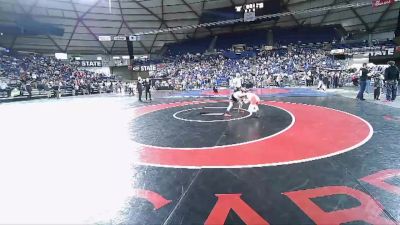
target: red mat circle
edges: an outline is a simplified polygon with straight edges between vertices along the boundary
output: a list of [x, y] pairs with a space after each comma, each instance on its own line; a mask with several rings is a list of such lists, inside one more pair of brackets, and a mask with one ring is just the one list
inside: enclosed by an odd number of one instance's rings
[[[164, 167], [185, 168], [234, 168], [253, 167], [272, 166], [297, 163], [320, 159], [340, 154], [351, 150], [360, 146], [369, 140], [372, 136], [373, 130], [371, 126], [368, 122], [357, 116], [345, 112], [318, 106], [283, 102], [265, 101], [261, 104], [282, 108], [294, 115], [295, 121], [292, 127], [284, 132], [272, 137], [233, 145], [220, 146], [207, 148], [172, 148], [152, 146], [135, 143], [136, 151], [138, 155], [138, 159], [137, 163], [142, 164]], [[204, 103], [211, 103], [219, 101], [202, 101], [180, 102], [147, 106], [135, 109], [135, 118], [153, 112], [174, 107]]]

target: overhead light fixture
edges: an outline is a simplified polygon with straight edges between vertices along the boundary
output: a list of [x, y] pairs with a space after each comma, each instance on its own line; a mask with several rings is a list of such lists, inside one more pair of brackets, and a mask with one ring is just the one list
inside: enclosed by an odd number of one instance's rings
[[130, 59], [130, 57], [128, 56], [122, 56], [122, 59]]
[[120, 57], [118, 56], [114, 56], [113, 59], [120, 59]]
[[81, 60], [81, 58], [79, 57], [75, 57], [75, 60]]
[[98, 56], [100, 57], [97, 57], [97, 60], [102, 60], [102, 57]]
[[3, 33], [0, 33], [0, 36], [3, 36]]

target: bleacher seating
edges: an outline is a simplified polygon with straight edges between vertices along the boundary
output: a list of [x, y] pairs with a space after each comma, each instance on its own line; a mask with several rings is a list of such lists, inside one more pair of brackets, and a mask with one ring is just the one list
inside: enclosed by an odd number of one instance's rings
[[[329, 43], [341, 40], [341, 36], [339, 32], [339, 28], [333, 25], [331, 26], [315, 27], [301, 26], [286, 28], [277, 27], [272, 29], [274, 41], [281, 45], [297, 44], [320, 43], [328, 42]], [[247, 31], [232, 33], [218, 35], [214, 48], [217, 50], [226, 50], [232, 48], [233, 45], [238, 44], [244, 44], [252, 47], [266, 45], [268, 42], [268, 30], [253, 30], [251, 31]], [[168, 44], [167, 56], [171, 56], [180, 55], [188, 53], [195, 54], [199, 53], [202, 54], [210, 47], [213, 37], [205, 37], [207, 38], [191, 39], [176, 43]]]
[[15, 52], [0, 51], [0, 95], [1, 101], [12, 99], [26, 99], [29, 95], [27, 90], [31, 90], [31, 97], [35, 98], [46, 97], [50, 94], [54, 96], [53, 90], [60, 90], [63, 95], [82, 94], [88, 93], [93, 94], [99, 92], [99, 87], [110, 82], [115, 82], [115, 77], [107, 76], [105, 74], [97, 73], [79, 68], [77, 64], [66, 61], [62, 61], [58, 60], [53, 57], [49, 57], [37, 54], [26, 54]]
[[217, 49], [227, 49], [232, 47], [232, 45], [239, 44], [245, 44], [248, 46], [261, 46], [266, 44], [267, 42], [267, 33], [269, 33], [265, 30], [259, 30], [255, 31], [241, 32], [237, 33], [225, 34], [218, 35], [218, 38], [215, 47]]
[[292, 43], [316, 43], [331, 42], [335, 40], [340, 40], [341, 36], [337, 30], [336, 26], [316, 27], [310, 27], [302, 26], [304, 27], [280, 28], [274, 28], [273, 30], [274, 40], [280, 44], [285, 45]]
[[167, 51], [167, 55], [172, 56], [184, 54], [188, 53], [195, 54], [199, 53], [201, 54], [205, 52], [209, 47], [211, 43], [212, 39], [212, 37], [207, 37], [205, 38], [195, 39], [191, 39], [176, 43], [167, 44], [168, 49]]

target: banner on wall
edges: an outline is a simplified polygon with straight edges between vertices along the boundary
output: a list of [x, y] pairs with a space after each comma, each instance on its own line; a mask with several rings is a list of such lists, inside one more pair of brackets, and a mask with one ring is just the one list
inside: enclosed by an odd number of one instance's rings
[[101, 41], [112, 41], [112, 40], [111, 36], [98, 36], [98, 40]]
[[136, 35], [132, 35], [130, 36], [129, 37], [129, 41], [140, 41], [141, 39], [141, 37]]
[[103, 65], [101, 60], [76, 60], [77, 64], [78, 62], [78, 67], [102, 67]]
[[113, 39], [115, 41], [126, 41], [126, 36], [114, 36]]
[[137, 66], [132, 66], [132, 70], [136, 72], [154, 71], [158, 70], [157, 69], [156, 65], [135, 65]]
[[356, 56], [358, 55], [369, 56], [390, 55], [388, 56], [394, 55], [396, 51], [395, 52], [396, 48], [394, 47], [381, 47], [375, 46], [377, 47], [370, 47], [356, 48], [336, 49], [331, 50], [330, 54], [343, 54]]
[[392, 4], [396, 1], [394, 0], [372, 0], [372, 5], [374, 8], [385, 5]]

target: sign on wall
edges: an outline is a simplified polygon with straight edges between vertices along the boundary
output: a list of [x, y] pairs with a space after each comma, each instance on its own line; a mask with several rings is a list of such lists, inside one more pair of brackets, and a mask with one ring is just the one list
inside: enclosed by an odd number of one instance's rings
[[140, 41], [141, 40], [140, 36], [136, 36], [132, 35], [134, 36], [129, 36], [129, 41]]
[[142, 66], [136, 65], [138, 66], [132, 66], [132, 70], [137, 72], [152, 71], [156, 71], [157, 68], [156, 65], [150, 65]]
[[393, 56], [395, 52], [395, 48], [386, 48], [388, 49], [381, 50], [377, 50], [370, 52], [370, 55], [373, 56], [382, 56], [380, 55], [389, 56]]
[[111, 39], [112, 41], [111, 36], [98, 36], [98, 40], [101, 41], [111, 41]]
[[392, 4], [396, 1], [394, 0], [372, 0], [372, 5], [373, 7], [377, 7], [389, 4]]
[[102, 61], [100, 60], [79, 60], [75, 61], [77, 62], [79, 67], [102, 67], [103, 65], [102, 66]]
[[[375, 56], [386, 55], [391, 56], [395, 54], [395, 48], [393, 47], [364, 47], [362, 48], [355, 48], [343, 49], [345, 54], [352, 55]], [[338, 49], [335, 49], [331, 51], [331, 53], [337, 51], [342, 51]]]
[[115, 41], [126, 41], [126, 36], [114, 36], [113, 39]]

